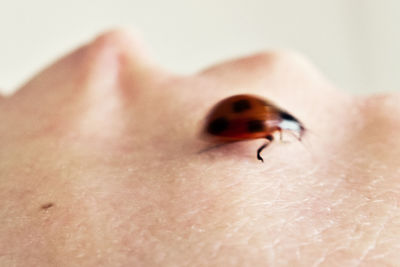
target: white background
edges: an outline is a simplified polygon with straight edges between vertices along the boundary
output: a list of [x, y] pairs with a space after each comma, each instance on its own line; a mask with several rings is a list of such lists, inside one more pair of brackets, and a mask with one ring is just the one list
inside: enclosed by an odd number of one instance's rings
[[116, 26], [130, 27], [139, 31], [160, 64], [172, 71], [185, 74], [192, 73], [221, 60], [253, 53], [262, 50], [278, 48], [297, 50], [309, 57], [326, 75], [330, 79], [343, 90], [355, 93], [364, 93], [394, 91], [400, 91], [400, 0], [210, 0], [191, 1], [187, 0], [112, 0], [85, 1], [79, 0], [58, 1], [52, 0], [16, 1], [0, 0], [0, 92], [10, 94], [35, 73], [70, 50], [91, 39], [100, 32]]

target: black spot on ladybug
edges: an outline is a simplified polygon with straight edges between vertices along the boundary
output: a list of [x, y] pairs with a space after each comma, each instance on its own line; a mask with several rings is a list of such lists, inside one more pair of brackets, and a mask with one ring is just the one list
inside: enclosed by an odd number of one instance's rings
[[244, 99], [240, 100], [239, 100], [233, 103], [233, 111], [236, 113], [238, 113], [251, 109], [251, 105], [249, 101]]
[[208, 126], [207, 131], [212, 134], [218, 134], [228, 129], [229, 123], [228, 119], [224, 118], [223, 116], [212, 121]]
[[298, 122], [298, 120], [290, 114], [286, 112], [282, 112], [281, 111], [280, 116], [282, 120], [286, 120]]
[[247, 127], [248, 127], [248, 131], [252, 133], [257, 132], [261, 132], [265, 130], [265, 125], [264, 121], [260, 120], [251, 120], [250, 122], [249, 120]]

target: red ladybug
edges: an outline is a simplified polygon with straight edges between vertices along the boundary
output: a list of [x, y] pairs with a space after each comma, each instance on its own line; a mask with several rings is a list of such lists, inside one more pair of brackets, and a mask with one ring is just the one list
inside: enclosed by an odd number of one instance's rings
[[206, 125], [204, 131], [207, 135], [213, 137], [215, 142], [222, 143], [262, 138], [267, 139], [267, 142], [260, 147], [257, 151], [257, 158], [263, 162], [263, 158], [260, 155], [261, 151], [271, 143], [274, 139], [275, 132], [289, 131], [294, 132], [300, 141], [304, 133], [305, 129], [302, 123], [292, 115], [280, 108], [271, 102], [255, 95], [242, 95], [232, 96], [221, 101], [213, 107], [207, 118]]

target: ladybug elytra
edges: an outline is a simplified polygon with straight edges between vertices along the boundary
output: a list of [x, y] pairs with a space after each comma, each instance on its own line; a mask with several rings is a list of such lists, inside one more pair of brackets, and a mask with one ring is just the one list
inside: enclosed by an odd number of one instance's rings
[[219, 143], [223, 143], [253, 139], [264, 138], [268, 141], [257, 150], [257, 159], [263, 162], [263, 158], [260, 155], [261, 151], [269, 145], [274, 139], [274, 134], [278, 131], [281, 135], [283, 131], [289, 131], [295, 133], [300, 141], [305, 131], [303, 124], [298, 119], [269, 101], [257, 96], [243, 94], [229, 97], [216, 104], [212, 109], [207, 118], [206, 125], [204, 131], [207, 135], [213, 137], [214, 141]]

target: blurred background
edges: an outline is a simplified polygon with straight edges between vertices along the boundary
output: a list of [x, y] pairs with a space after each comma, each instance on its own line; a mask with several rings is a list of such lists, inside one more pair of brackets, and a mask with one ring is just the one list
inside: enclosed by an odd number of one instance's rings
[[1, 0], [0, 14], [0, 93], [10, 94], [34, 74], [61, 56], [105, 30], [118, 26], [130, 27], [139, 32], [152, 51], [155, 59], [163, 66], [174, 72], [185, 74], [193, 73], [219, 61], [241, 56], [268, 49], [289, 49], [296, 50], [306, 55], [331, 80], [342, 90], [358, 94], [394, 91], [400, 92], [400, 76], [398, 72], [400, 65], [400, 0], [301, 0], [203, 0], [199, 1], [183, 0], [112, 0], [83, 1], [77, 0], [60, 1], [48, 0], [24, 1], [11, 1]]

